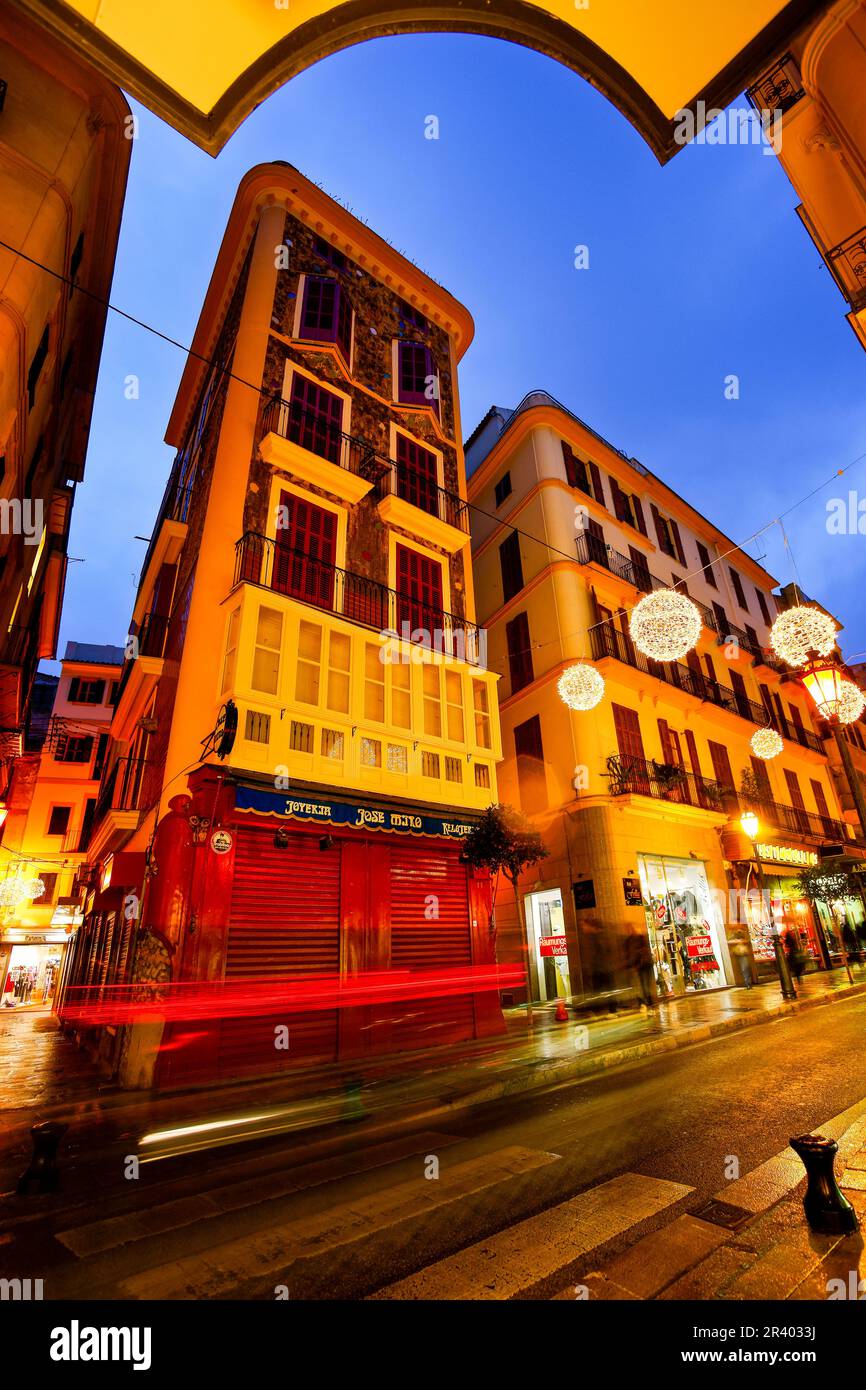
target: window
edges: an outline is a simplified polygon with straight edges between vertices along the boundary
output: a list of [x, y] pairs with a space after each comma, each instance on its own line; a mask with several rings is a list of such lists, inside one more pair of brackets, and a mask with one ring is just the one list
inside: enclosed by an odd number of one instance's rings
[[821, 783], [814, 779], [810, 779], [812, 791], [816, 806], [819, 814], [825, 822], [831, 819], [824, 789]]
[[805, 804], [799, 782], [796, 772], [784, 768], [784, 774], [792, 805], [797, 809], [801, 811], [805, 811]]
[[477, 788], [490, 790], [490, 769], [488, 765], [482, 764], [475, 764], [474, 771], [475, 784]]
[[350, 640], [347, 634], [332, 632], [329, 637], [329, 659], [327, 701], [327, 707], [331, 710], [344, 713], [349, 713]]
[[25, 492], [27, 496], [32, 496], [34, 481], [36, 477], [43, 454], [45, 435], [41, 433], [36, 443], [27, 472], [25, 480]]
[[716, 620], [716, 625], [717, 631], [720, 637], [725, 638], [730, 634], [730, 626], [726, 611], [722, 605], [714, 601], [712, 607]]
[[711, 587], [716, 588], [718, 587], [712, 563], [707, 547], [697, 540], [697, 549], [705, 580]]
[[492, 747], [488, 687], [484, 681], [473, 678], [473, 696], [475, 737], [477, 746], [488, 749]]
[[412, 728], [411, 701], [411, 667], [407, 664], [399, 664], [391, 666], [392, 711], [391, 716], [392, 722], [397, 728], [408, 729]]
[[585, 462], [576, 455], [571, 447], [566, 441], [562, 440], [561, 445], [567, 483], [587, 495], [593, 497], [601, 506], [606, 506], [600, 470], [593, 461]]
[[514, 728], [514, 737], [521, 808], [524, 812], [530, 813], [543, 809], [547, 804], [546, 782], [540, 720], [538, 716], [533, 717]]
[[445, 682], [447, 737], [452, 741], [462, 743], [464, 739], [464, 727], [462, 681], [460, 673], [455, 671], [445, 670]]
[[88, 798], [86, 802], [77, 849], [80, 852], [85, 852], [89, 844], [95, 815], [96, 805], [96, 798]]
[[511, 693], [515, 693], [532, 682], [534, 677], [528, 618], [527, 612], [522, 612], [506, 624], [506, 638], [509, 662]]
[[439, 667], [435, 665], [425, 664], [422, 669], [423, 713], [423, 726], [425, 734], [441, 737], [442, 733], [442, 718], [439, 673]]
[[761, 647], [757, 632], [753, 627], [748, 624], [744, 624], [744, 629], [749, 640], [749, 645], [751, 654], [758, 658], [762, 656]]
[[295, 677], [295, 698], [301, 702], [318, 707], [320, 695], [320, 672], [322, 631], [319, 625], [301, 620], [299, 627], [298, 646]]
[[612, 707], [619, 757], [628, 770], [633, 770], [641, 777], [645, 777], [645, 755], [638, 713], [634, 709], [614, 703]]
[[336, 761], [341, 761], [344, 757], [344, 734], [340, 731], [323, 728], [321, 734], [321, 752], [323, 756]]
[[59, 387], [61, 397], [65, 396], [66, 389], [74, 358], [74, 345], [69, 347], [64, 359], [60, 374], [60, 380]]
[[[260, 605], [258, 613], [251, 682], [252, 688], [267, 694], [276, 695], [278, 690], [282, 628], [282, 612]], [[298, 669], [300, 674], [302, 663], [300, 659], [305, 644], [303, 630], [299, 639], [299, 654]], [[320, 639], [320, 629], [311, 624], [301, 622], [301, 629], [307, 628]], [[315, 683], [316, 699], [310, 703], [318, 703], [318, 661], [315, 668]], [[297, 699], [305, 698], [296, 691]]]
[[748, 612], [748, 606], [741, 579], [737, 571], [729, 566], [729, 573], [739, 608]]
[[239, 619], [239, 609], [235, 609], [229, 616], [226, 645], [226, 652], [223, 671], [222, 686], [222, 691], [226, 692], [234, 683], [236, 665]]
[[438, 754], [431, 752], [422, 751], [422, 775], [427, 777], [436, 778], [440, 778], [440, 760]]
[[101, 778], [109, 743], [109, 737], [107, 733], [103, 732], [98, 737], [96, 755], [91, 776], [96, 780], [100, 780]]
[[277, 529], [273, 558], [272, 588], [281, 593], [285, 593], [321, 608], [334, 609], [334, 595], [337, 519], [335, 513], [284, 491], [281, 495], [281, 508], [287, 508], [288, 524]]
[[333, 278], [321, 276], [308, 275], [305, 279], [300, 322], [300, 336], [305, 339], [334, 343], [340, 348], [347, 365], [351, 359], [352, 330], [353, 314], [351, 302], [343, 287]]
[[49, 352], [50, 334], [50, 326], [46, 325], [39, 343], [32, 359], [28, 373], [27, 384], [29, 409], [33, 410], [35, 403], [37, 386], [44, 364]]
[[120, 681], [111, 682], [107, 703], [111, 708], [116, 707], [119, 690]]
[[434, 516], [439, 516], [438, 464], [436, 455], [408, 436], [398, 432], [396, 436], [396, 479], [398, 496]]
[[377, 768], [381, 767], [381, 741], [363, 737], [361, 739], [360, 757], [361, 765], [369, 767]]
[[499, 548], [499, 554], [503, 588], [504, 601], [507, 602], [517, 594], [522, 589], [524, 584], [521, 559], [519, 534], [513, 530]]
[[292, 391], [288, 414], [287, 439], [335, 464], [340, 464], [342, 439], [343, 399], [296, 371], [292, 379]]
[[744, 679], [737, 671], [731, 669], [730, 676], [732, 687], [734, 692], [737, 711], [743, 718], [748, 719], [752, 717], [751, 704]]
[[495, 506], [500, 506], [505, 499], [512, 493], [512, 487], [510, 471], [506, 471], [499, 480], [495, 483]]
[[92, 756], [94, 740], [92, 736], [83, 736], [61, 735], [57, 742], [55, 754], [56, 761], [65, 763], [88, 764]]
[[614, 505], [614, 511], [617, 519], [635, 528], [645, 535], [647, 533], [642, 504], [639, 498], [622, 490], [614, 477], [609, 478]]
[[381, 649], [376, 643], [365, 643], [365, 654], [364, 711], [366, 719], [373, 722], [384, 723], [385, 717], [385, 666], [381, 659]]
[[433, 633], [442, 624], [442, 567], [439, 562], [411, 548], [398, 545], [396, 551], [398, 631], [404, 622], [408, 622], [410, 631], [420, 629], [427, 633], [432, 644]]
[[439, 384], [432, 353], [425, 345], [412, 342], [399, 341], [397, 345], [397, 401], [405, 404], [428, 405], [438, 412], [439, 404]]
[[768, 767], [763, 759], [754, 756], [749, 758], [761, 800], [765, 805], [774, 801]]
[[252, 710], [247, 710], [245, 720], [245, 732], [244, 736], [247, 741], [267, 745], [270, 737], [270, 715], [264, 712]]
[[403, 745], [387, 744], [387, 766], [389, 771], [401, 774], [408, 774], [408, 749]]
[[50, 873], [39, 871], [38, 876], [44, 885], [44, 890], [39, 896], [32, 899], [32, 906], [43, 906], [53, 904], [58, 877], [58, 873], [54, 872]]
[[709, 739], [708, 744], [714, 771], [715, 780], [726, 790], [735, 790], [735, 784], [727, 748]]
[[51, 808], [49, 819], [47, 834], [51, 836], [62, 836], [66, 834], [68, 829], [72, 808], [71, 806], [62, 806], [58, 805]]
[[772, 619], [765, 595], [760, 589], [754, 589], [763, 620], [767, 626], [772, 626]]
[[70, 261], [69, 278], [73, 283], [70, 289], [70, 298], [71, 298], [75, 288], [74, 284], [83, 259], [85, 239], [83, 230], [79, 235], [72, 253]]
[[398, 315], [404, 325], [410, 325], [425, 333], [430, 332], [430, 324], [426, 317], [416, 308], [399, 298], [396, 305]]
[[462, 783], [462, 768], [460, 759], [455, 757], [445, 756], [445, 780], [454, 783]]
[[314, 726], [303, 722], [292, 720], [290, 732], [290, 747], [294, 752], [313, 753]]
[[655, 505], [651, 504], [655, 529], [660, 549], [669, 556], [678, 560], [683, 566], [687, 565], [677, 522], [671, 518], [664, 517]]
[[313, 242], [314, 253], [328, 264], [339, 270], [346, 270], [348, 262], [345, 255], [319, 235], [315, 235]]
[[88, 679], [79, 677], [75, 677], [71, 679], [67, 698], [70, 703], [78, 703], [90, 705], [99, 705], [103, 703], [105, 688], [105, 682], [101, 680]]

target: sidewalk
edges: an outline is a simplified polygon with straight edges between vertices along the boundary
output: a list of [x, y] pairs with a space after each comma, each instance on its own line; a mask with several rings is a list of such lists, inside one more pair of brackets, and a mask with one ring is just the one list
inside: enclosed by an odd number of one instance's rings
[[105, 1078], [58, 1028], [54, 1015], [0, 1011], [0, 1113], [4, 1114], [2, 1157], [29, 1152], [28, 1130], [35, 1121], [55, 1118], [88, 1128], [92, 1142], [109, 1142], [121, 1132], [141, 1134], [175, 1124], [229, 1117], [246, 1139], [259, 1136], [243, 1117], [267, 1107], [268, 1133], [296, 1130], [306, 1135], [349, 1119], [376, 1120], [380, 1126], [410, 1125], [422, 1118], [442, 1123], [450, 1113], [583, 1077], [635, 1060], [662, 1054], [733, 1031], [866, 993], [866, 969], [858, 967], [851, 986], [842, 970], [805, 977], [796, 1002], [783, 1002], [777, 982], [748, 990], [736, 988], [666, 1002], [651, 1016], [637, 1010], [587, 1021], [570, 1014], [568, 1022], [556, 1023], [552, 1008], [536, 1009], [531, 1030], [523, 1008], [507, 1013], [507, 1035], [438, 1049], [286, 1073], [275, 1079], [238, 1082], [197, 1091], [162, 1093], [123, 1091]]

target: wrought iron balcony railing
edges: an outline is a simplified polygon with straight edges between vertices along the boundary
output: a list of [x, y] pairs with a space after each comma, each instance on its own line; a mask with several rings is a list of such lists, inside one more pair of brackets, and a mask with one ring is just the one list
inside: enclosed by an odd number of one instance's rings
[[848, 843], [848, 831], [844, 823], [834, 818], [807, 811], [796, 806], [763, 799], [756, 808], [758, 816], [777, 828], [795, 835], [807, 836], [821, 841], [832, 842], [840, 841]]
[[[592, 652], [595, 659], [611, 657], [668, 683], [703, 701], [707, 701], [738, 715], [751, 723], [764, 727], [768, 721], [768, 712], [762, 704], [752, 700], [745, 694], [723, 685], [714, 678], [679, 662], [659, 663], [638, 652], [630, 638], [608, 624], [591, 629]], [[780, 717], [774, 712], [771, 721], [782, 735], [818, 752], [823, 751], [820, 739], [810, 729], [790, 727], [784, 716]]]
[[369, 482], [378, 482], [387, 467], [368, 442], [343, 432], [324, 416], [306, 410], [275, 395], [266, 401], [262, 415], [262, 434], [274, 433], [287, 440]]
[[108, 772], [98, 794], [94, 816], [94, 828], [109, 810], [130, 811], [139, 809], [143, 776], [149, 764], [147, 760], [141, 757], [124, 756], [116, 760]]
[[115, 709], [120, 702], [131, 675], [137, 656], [163, 657], [169, 621], [168, 616], [156, 613], [146, 613], [137, 632], [128, 634], [130, 638], [135, 640], [137, 646], [125, 660], [115, 701]]
[[855, 312], [866, 307], [866, 226], [826, 252], [827, 263], [842, 292]]
[[746, 91], [747, 99], [759, 115], [765, 111], [784, 113], [798, 103], [805, 93], [798, 65], [790, 53], [781, 58]]
[[467, 503], [457, 495], [440, 487], [422, 474], [413, 472], [393, 460], [384, 461], [383, 473], [376, 487], [376, 495], [379, 500], [389, 495], [398, 497], [467, 534], [469, 533], [469, 511]]
[[482, 660], [481, 632], [478, 627], [451, 613], [429, 605], [417, 598], [294, 549], [259, 534], [248, 532], [236, 543], [235, 584], [243, 582], [258, 585], [313, 606], [338, 614], [355, 623], [385, 633], [392, 633], [474, 664]]
[[[616, 551], [589, 531], [580, 533], [576, 539], [577, 560], [582, 564], [595, 563], [622, 579], [644, 594], [671, 586], [651, 573], [648, 567]], [[718, 634], [718, 626], [713, 609], [689, 595], [700, 612], [704, 625], [711, 631]]]
[[607, 773], [611, 794], [618, 795], [628, 793], [644, 795], [674, 803], [732, 815], [738, 808], [736, 793], [716, 781], [689, 772], [679, 766], [615, 753], [607, 758]]

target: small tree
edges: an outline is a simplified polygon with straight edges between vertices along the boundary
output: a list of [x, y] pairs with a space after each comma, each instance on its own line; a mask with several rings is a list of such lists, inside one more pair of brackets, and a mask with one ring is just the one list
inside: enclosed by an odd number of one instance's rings
[[[800, 893], [814, 905], [823, 904], [831, 914], [834, 903], [845, 898], [859, 896], [859, 881], [843, 860], [836, 860], [823, 865], [818, 865], [801, 871], [798, 884]], [[849, 982], [853, 980], [844, 933], [844, 928], [840, 928], [840, 940], [844, 964]]]
[[[465, 840], [462, 855], [464, 861], [477, 868], [487, 869], [494, 878], [491, 918], [491, 931], [495, 951], [496, 932], [494, 912], [499, 873], [504, 874], [512, 886], [519, 928], [523, 933], [524, 924], [518, 887], [518, 880], [523, 870], [548, 856], [549, 852], [543, 842], [540, 835], [523, 815], [512, 807], [498, 804], [485, 809], [481, 819]], [[531, 996], [527, 1001], [527, 1011], [531, 1020]]]

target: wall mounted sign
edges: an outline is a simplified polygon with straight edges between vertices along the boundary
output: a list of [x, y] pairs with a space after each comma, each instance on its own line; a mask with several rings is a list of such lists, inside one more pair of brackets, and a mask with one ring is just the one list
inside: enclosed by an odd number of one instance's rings
[[575, 908], [580, 909], [595, 908], [596, 900], [594, 888], [594, 881], [589, 878], [573, 883], [573, 893]]
[[217, 829], [211, 834], [210, 845], [214, 853], [221, 855], [228, 853], [231, 849], [233, 845], [233, 838], [230, 832], [223, 829]]
[[635, 906], [638, 907], [642, 905], [642, 891], [639, 877], [635, 876], [627, 876], [622, 879], [625, 905], [631, 907]]
[[236, 791], [236, 810], [244, 812], [257, 812], [309, 823], [346, 826], [363, 830], [375, 830], [457, 840], [465, 838], [474, 828], [473, 823], [430, 816], [422, 813], [379, 807], [364, 807], [349, 803], [333, 802], [309, 802], [255, 788], [237, 786]]
[[816, 852], [788, 846], [758, 843], [757, 848], [759, 858], [763, 861], [802, 866], [814, 866], [818, 864], [819, 860]]
[[564, 957], [568, 955], [566, 938], [563, 934], [559, 936], [545, 937], [539, 937], [539, 949], [541, 957]]

